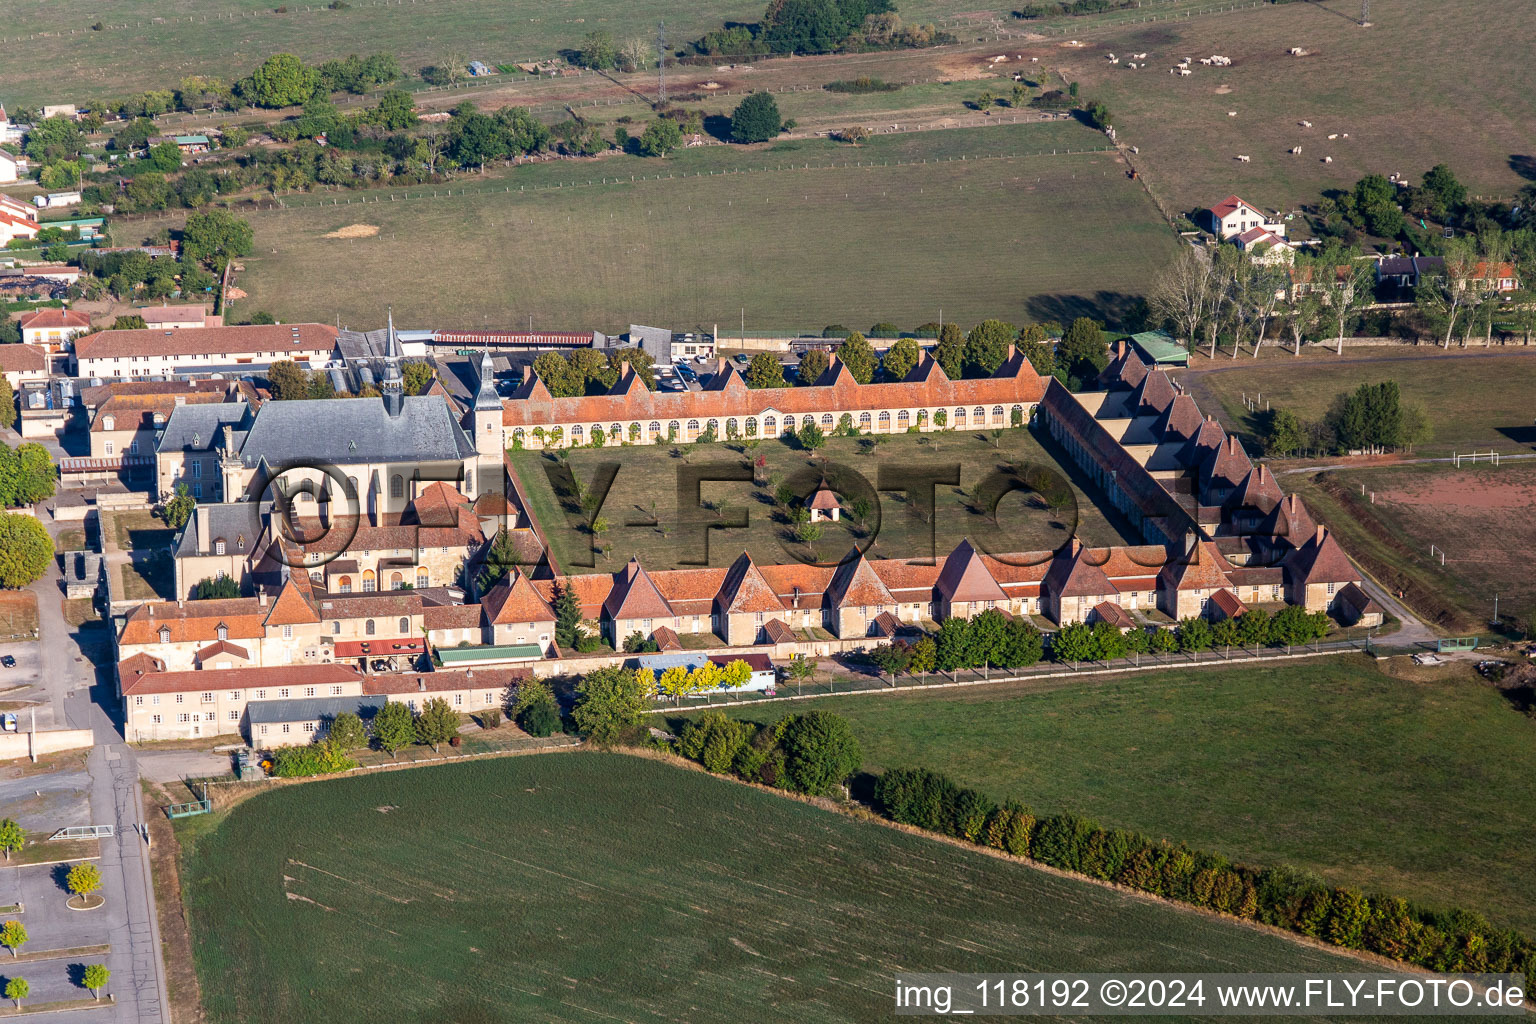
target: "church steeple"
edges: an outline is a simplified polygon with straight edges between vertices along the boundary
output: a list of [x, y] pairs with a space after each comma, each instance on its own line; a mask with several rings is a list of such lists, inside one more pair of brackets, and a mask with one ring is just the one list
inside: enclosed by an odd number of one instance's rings
[[381, 394], [387, 410], [391, 416], [397, 416], [403, 407], [404, 387], [401, 364], [401, 352], [393, 321], [391, 308], [388, 313], [384, 371], [381, 383]]
[[495, 387], [494, 368], [492, 358], [483, 346], [480, 356], [479, 380], [474, 402], [474, 409], [478, 412], [493, 411], [499, 413], [501, 409], [501, 401]]

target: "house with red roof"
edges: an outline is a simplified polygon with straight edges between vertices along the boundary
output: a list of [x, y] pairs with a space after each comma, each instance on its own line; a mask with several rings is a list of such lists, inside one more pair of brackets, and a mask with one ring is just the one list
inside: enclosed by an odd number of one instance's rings
[[1267, 214], [1235, 195], [1230, 195], [1218, 203], [1201, 211], [1200, 226], [1224, 240], [1237, 237], [1255, 228], [1259, 228], [1280, 239], [1284, 239], [1286, 231], [1284, 222]]

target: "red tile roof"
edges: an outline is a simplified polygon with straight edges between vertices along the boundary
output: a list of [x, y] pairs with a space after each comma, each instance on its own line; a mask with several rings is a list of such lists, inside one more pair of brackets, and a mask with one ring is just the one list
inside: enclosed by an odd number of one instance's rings
[[862, 552], [838, 565], [826, 592], [832, 608], [852, 606], [868, 607], [896, 603], [893, 595], [876, 573]]
[[46, 371], [50, 369], [50, 358], [45, 350], [36, 346], [21, 344], [10, 344], [0, 347], [0, 369], [9, 372]]
[[428, 693], [461, 690], [504, 689], [515, 682], [531, 678], [532, 674], [528, 668], [504, 667], [481, 667], [476, 669], [396, 674], [374, 674], [363, 678], [363, 694], [375, 695], [404, 694], [420, 692]]
[[671, 617], [675, 614], [646, 570], [642, 567], [637, 559], [633, 559], [617, 576], [614, 586], [603, 605], [604, 612], [614, 619], [657, 618]]
[[19, 316], [19, 323], [23, 329], [89, 329], [92, 325], [89, 317], [72, 309], [44, 308]]
[[1314, 535], [1289, 555], [1286, 561], [1287, 566], [1303, 584], [1356, 582], [1360, 579], [1360, 574], [1356, 571], [1336, 539], [1325, 526], [1318, 525]]
[[996, 580], [988, 570], [982, 558], [967, 538], [944, 561], [943, 569], [936, 582], [937, 591], [951, 603], [969, 603], [987, 601], [1006, 600], [1006, 596]]
[[1118, 604], [1111, 601], [1103, 601], [1093, 607], [1092, 614], [1097, 620], [1107, 622], [1114, 626], [1123, 630], [1137, 627], [1136, 621], [1127, 611]]
[[1247, 611], [1247, 607], [1231, 589], [1221, 588], [1211, 595], [1212, 605], [1221, 613], [1222, 617], [1235, 619]]
[[720, 602], [727, 613], [783, 612], [784, 607], [771, 586], [747, 553], [743, 553], [730, 568], [718, 592]]
[[555, 622], [557, 617], [551, 606], [518, 567], [513, 567], [506, 577], [490, 589], [482, 599], [486, 617], [491, 624], [508, 624], [516, 622]]
[[194, 661], [200, 665], [215, 658], [221, 654], [230, 654], [243, 660], [250, 661], [249, 651], [245, 648], [227, 641], [217, 641], [212, 644], [197, 651], [194, 655]]
[[119, 638], [119, 645], [160, 644], [160, 629], [169, 629], [169, 642], [176, 643], [217, 641], [219, 624], [226, 625], [228, 638], [237, 639], [260, 639], [266, 634], [263, 625], [265, 611], [257, 598], [240, 598], [176, 602], [154, 601], [137, 606], [126, 617]]
[[287, 686], [320, 685], [357, 682], [362, 678], [355, 668], [334, 664], [318, 664], [195, 670], [142, 674], [123, 681], [123, 695], [282, 687]]

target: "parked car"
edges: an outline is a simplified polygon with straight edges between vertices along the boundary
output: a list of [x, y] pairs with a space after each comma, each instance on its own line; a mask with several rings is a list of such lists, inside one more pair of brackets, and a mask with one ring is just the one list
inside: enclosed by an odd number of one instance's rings
[[744, 366], [750, 363], [749, 357], [744, 353], [738, 353], [733, 358], [734, 361], [739, 364]]
[[4, 713], [0, 718], [0, 729], [6, 732], [16, 732], [18, 729], [17, 717], [15, 713]]
[[0, 666], [7, 668], [14, 668], [16, 665], [16, 661], [14, 657], [8, 654], [0, 657]]
[[690, 383], [698, 381], [698, 375], [693, 369], [683, 364], [678, 364], [676, 368], [677, 376], [686, 382]]

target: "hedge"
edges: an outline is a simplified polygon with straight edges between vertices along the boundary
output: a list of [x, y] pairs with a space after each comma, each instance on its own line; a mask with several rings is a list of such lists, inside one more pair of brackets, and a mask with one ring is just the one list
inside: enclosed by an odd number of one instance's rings
[[1104, 827], [1091, 819], [1068, 813], [1037, 818], [1025, 805], [1011, 801], [1000, 806], [983, 794], [961, 787], [943, 775], [929, 770], [896, 768], [885, 771], [873, 787], [877, 810], [891, 820], [988, 846], [1059, 868], [1177, 901], [1285, 929], [1349, 949], [1362, 950], [1439, 972], [1517, 973], [1536, 977], [1536, 940], [1518, 931], [1497, 928], [1470, 911], [1428, 909], [1391, 895], [1369, 895], [1353, 889], [1327, 886], [1319, 877], [1288, 866], [1256, 867], [1233, 863], [1220, 854], [1172, 844], [1131, 831]]

